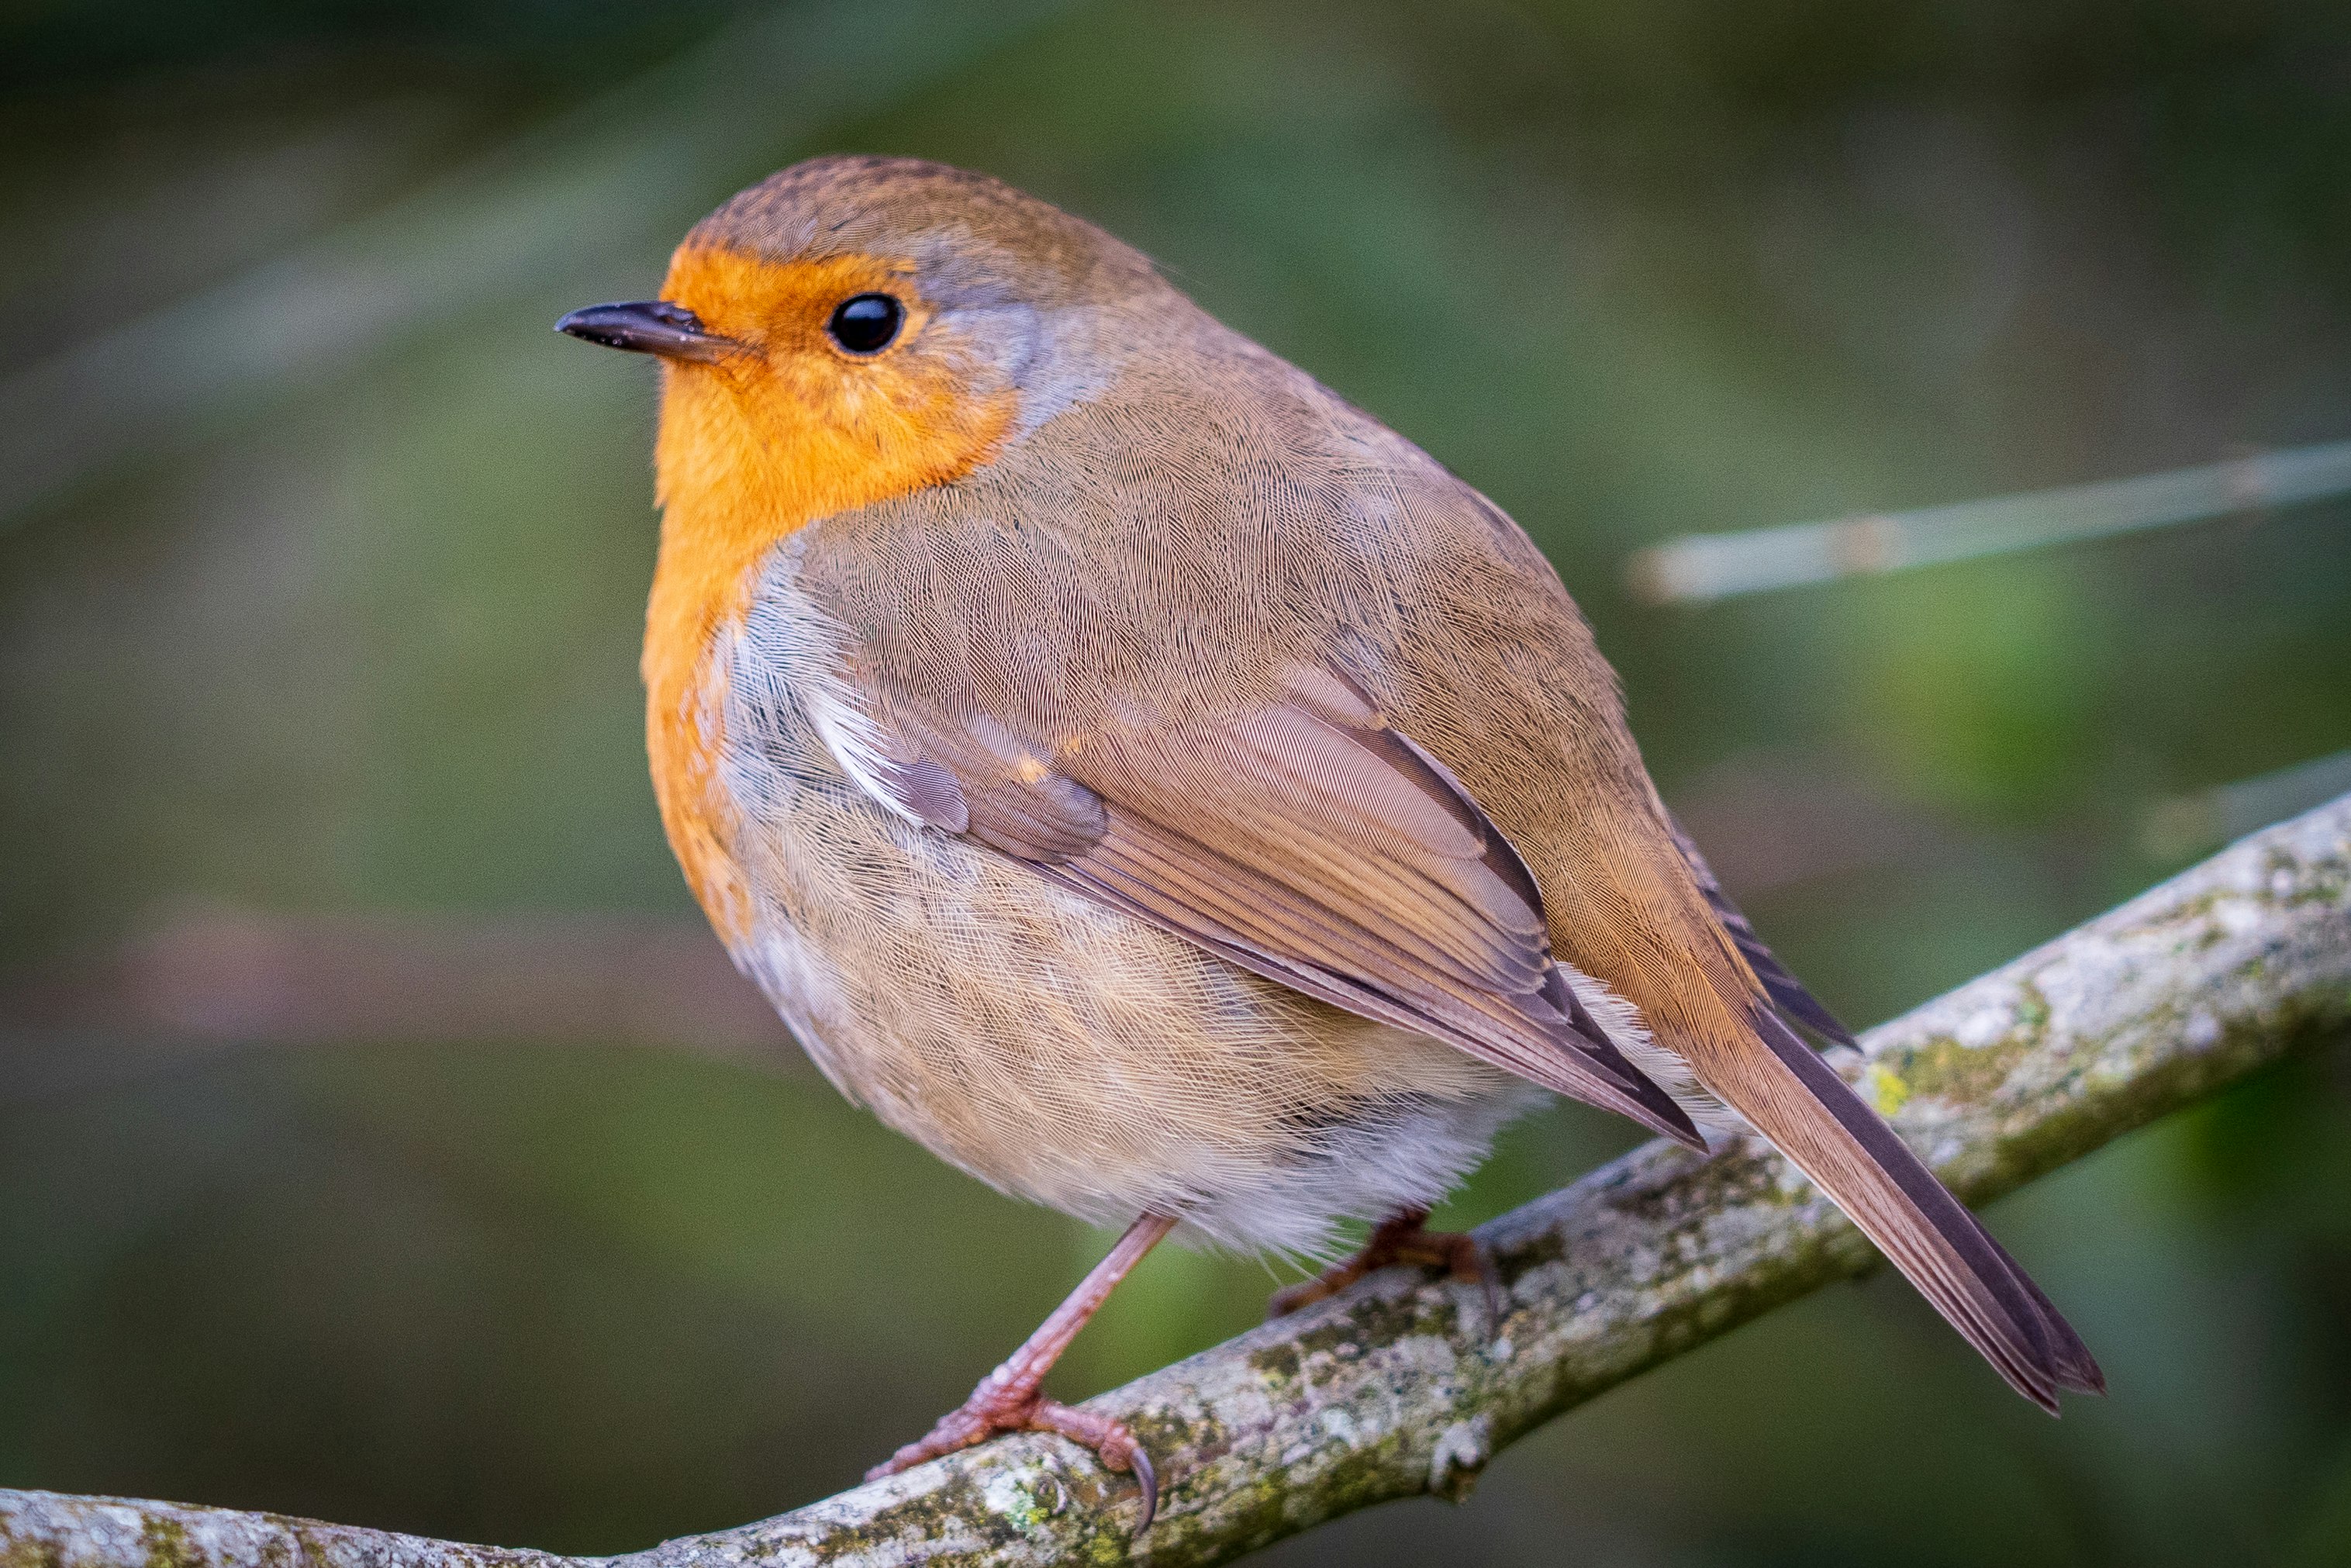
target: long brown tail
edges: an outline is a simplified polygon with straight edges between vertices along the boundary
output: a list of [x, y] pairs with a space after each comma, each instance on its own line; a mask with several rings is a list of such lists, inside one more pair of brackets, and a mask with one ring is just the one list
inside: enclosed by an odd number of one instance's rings
[[1700, 1078], [1832, 1197], [1941, 1313], [2016, 1390], [2053, 1415], [2060, 1388], [2104, 1393], [2104, 1375], [2081, 1339], [2017, 1263], [1849, 1086], [1768, 1007], [1756, 1008], [1756, 1043], [1705, 1052]]

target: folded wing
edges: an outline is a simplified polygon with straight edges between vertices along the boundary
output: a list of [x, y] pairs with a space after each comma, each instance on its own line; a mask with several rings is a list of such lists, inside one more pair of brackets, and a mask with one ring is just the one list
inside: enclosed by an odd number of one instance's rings
[[1285, 690], [1258, 708], [1219, 718], [1109, 723], [1042, 756], [989, 716], [954, 712], [901, 691], [889, 694], [872, 716], [891, 755], [887, 768], [855, 769], [904, 814], [990, 845], [1052, 880], [1195, 942], [1235, 964], [1362, 1016], [1425, 1033], [1528, 1080], [1610, 1110], [1692, 1146], [1705, 1146], [1679, 1105], [1626, 1060], [1585, 1008], [1552, 956], [1541, 892], [1518, 853], [1446, 768], [1389, 725], [1357, 684], [1319, 664], [1292, 671]]

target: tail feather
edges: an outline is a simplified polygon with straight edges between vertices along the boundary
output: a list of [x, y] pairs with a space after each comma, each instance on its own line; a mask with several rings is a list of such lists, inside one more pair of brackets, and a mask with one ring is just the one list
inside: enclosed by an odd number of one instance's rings
[[1778, 1009], [1795, 1022], [1834, 1044], [1855, 1048], [1858, 1043], [1851, 1030], [1812, 993], [1762, 941], [1751, 922], [1729, 896], [1698, 847], [1676, 817], [1667, 810], [1665, 821], [1672, 837], [1714, 916]]
[[2060, 1386], [2078, 1391], [2104, 1396], [2106, 1391], [2105, 1374], [2084, 1342], [2037, 1284], [1998, 1240], [1984, 1231], [1984, 1239], [2038, 1306], [2052, 1334]]
[[2054, 1414], [2059, 1389], [2104, 1392], [2104, 1375], [2081, 1339], [2023, 1270], [1859, 1096], [1768, 1007], [1754, 1008], [1754, 1029], [1763, 1045], [1692, 1056], [1707, 1086], [1739, 1111], [1832, 1198], [2017, 1392]]

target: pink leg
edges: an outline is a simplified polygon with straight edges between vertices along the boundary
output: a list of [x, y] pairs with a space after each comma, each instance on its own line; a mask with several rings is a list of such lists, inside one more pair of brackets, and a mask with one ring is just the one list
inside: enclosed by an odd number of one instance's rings
[[1002, 1431], [1040, 1430], [1058, 1432], [1094, 1450], [1107, 1469], [1135, 1473], [1143, 1490], [1143, 1514], [1135, 1532], [1148, 1526], [1157, 1508], [1157, 1479], [1148, 1457], [1122, 1423], [1043, 1398], [1040, 1389], [1047, 1373], [1121, 1281], [1177, 1223], [1170, 1218], [1146, 1215], [1135, 1220], [1103, 1260], [1008, 1360], [981, 1380], [965, 1404], [941, 1419], [924, 1437], [903, 1448], [867, 1474], [872, 1480], [985, 1440]]

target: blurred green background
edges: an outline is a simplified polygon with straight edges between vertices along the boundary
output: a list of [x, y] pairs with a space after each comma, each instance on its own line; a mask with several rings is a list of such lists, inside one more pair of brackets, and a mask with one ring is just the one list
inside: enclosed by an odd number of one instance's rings
[[[2326, 3], [1565, 3], [639, 5], [602, 0], [30, 0], [0, 24], [0, 1484], [231, 1503], [480, 1541], [602, 1553], [764, 1516], [838, 1489], [946, 1407], [1063, 1292], [1105, 1239], [962, 1179], [836, 1100], [732, 984], [661, 842], [642, 760], [634, 649], [651, 557], [652, 371], [550, 334], [561, 309], [653, 293], [673, 238], [736, 187], [818, 151], [912, 152], [983, 168], [1088, 215], [1148, 250], [1210, 308], [1378, 413], [1497, 498], [1551, 551], [1619, 667], [1653, 770], [1781, 953], [1854, 1023], [1886, 1018], [2124, 897], [2202, 852], [2176, 830], [2197, 791], [2351, 747], [2351, 507], [2341, 503], [1684, 611], [1642, 606], [1623, 587], [1629, 552], [1675, 535], [1959, 499], [2351, 436], [2351, 10]], [[2050, 1422], [2008, 1394], [1896, 1280], [1833, 1290], [1639, 1380], [1501, 1457], [1468, 1506], [1391, 1506], [1270, 1550], [1269, 1563], [2343, 1563], [2351, 1552], [2351, 1059], [2296, 1062], [2001, 1204], [1993, 1223], [2098, 1348], [2116, 1391]], [[1274, 1279], [1261, 1264], [1165, 1252], [1149, 1260], [1054, 1378], [1072, 1397], [1199, 1348], [1253, 1322]], [[1627, 1141], [1606, 1119], [1562, 1108], [1520, 1126], [1456, 1207], [1474, 1220], [1571, 1178]]]

